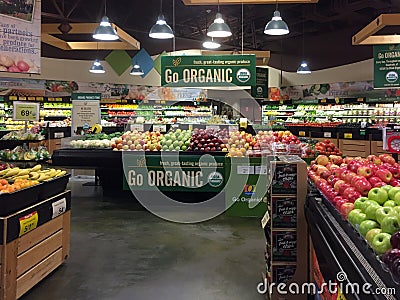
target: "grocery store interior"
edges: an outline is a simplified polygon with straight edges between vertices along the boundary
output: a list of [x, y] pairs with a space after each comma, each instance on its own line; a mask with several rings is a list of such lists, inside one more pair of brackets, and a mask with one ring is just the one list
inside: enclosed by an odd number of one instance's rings
[[73, 299], [179, 299], [219, 300], [231, 299], [311, 300], [389, 300], [400, 299], [400, 84], [400, 2], [396, 0], [151, 0], [145, 1], [9, 0], [0, 2], [0, 230], [0, 300]]

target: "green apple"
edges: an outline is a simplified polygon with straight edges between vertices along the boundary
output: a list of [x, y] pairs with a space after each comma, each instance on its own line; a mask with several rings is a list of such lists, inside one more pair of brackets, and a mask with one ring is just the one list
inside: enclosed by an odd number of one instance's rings
[[377, 221], [376, 217], [376, 213], [377, 209], [381, 208], [381, 206], [377, 204], [378, 205], [373, 204], [369, 206], [368, 206], [365, 211], [367, 218], [368, 219]]
[[387, 217], [393, 213], [393, 208], [391, 207], [381, 207], [376, 210], [376, 219], [380, 225], [381, 224], [382, 224], [383, 219], [386, 217]]
[[390, 215], [390, 216], [385, 217], [382, 221], [381, 226], [382, 232], [388, 233], [392, 235], [394, 233], [398, 231], [400, 231], [400, 226], [398, 222], [398, 218], [395, 216]]
[[363, 213], [364, 212], [365, 212], [366, 207], [365, 202], [369, 200], [368, 199], [367, 197], [361, 197], [357, 199], [354, 203], [354, 208], [357, 209], [361, 209]]
[[390, 185], [384, 185], [386, 186], [382, 186], [381, 189], [384, 189], [388, 194], [390, 191], [393, 187]]
[[400, 193], [396, 193], [393, 200], [394, 200], [397, 206], [400, 206]]
[[349, 221], [353, 226], [357, 226], [358, 225], [363, 221], [367, 219], [366, 214], [361, 211], [361, 209], [352, 209], [354, 210], [350, 211], [347, 217]]
[[365, 236], [368, 243], [368, 244], [372, 245], [372, 241], [375, 236], [376, 235], [382, 232], [382, 229], [378, 228], [374, 228], [370, 230], [369, 230], [366, 235], [367, 236]]
[[389, 200], [387, 201], [382, 205], [385, 207], [395, 207], [396, 205], [396, 204], [393, 200]]
[[366, 221], [361, 222], [359, 227], [359, 231], [361, 235], [365, 237], [366, 235], [370, 230], [375, 228], [379, 228], [379, 224], [375, 221], [371, 220], [364, 220]]
[[373, 200], [377, 202], [381, 205], [387, 201], [388, 199], [388, 194], [386, 190], [382, 188], [380, 188], [376, 187], [378, 188], [373, 188], [369, 191], [368, 195], [368, 199]]
[[389, 198], [389, 199], [393, 200], [396, 198], [394, 198], [397, 193], [400, 192], [400, 187], [394, 187], [392, 188], [391, 188], [388, 194]]
[[385, 253], [387, 250], [391, 249], [391, 246], [390, 241], [391, 235], [387, 233], [382, 232], [375, 235], [372, 240], [371, 246], [376, 253], [380, 255]]
[[394, 208], [393, 206], [393, 210], [391, 214], [391, 215], [398, 216], [400, 216], [400, 206], [395, 206]]

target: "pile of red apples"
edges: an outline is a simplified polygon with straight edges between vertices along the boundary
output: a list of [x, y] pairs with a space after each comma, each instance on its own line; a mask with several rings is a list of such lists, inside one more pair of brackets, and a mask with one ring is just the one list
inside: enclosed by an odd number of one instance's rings
[[349, 202], [353, 203], [359, 198], [363, 196], [367, 196], [369, 191], [375, 187], [381, 187], [387, 185], [396, 186], [400, 186], [400, 166], [390, 154], [383, 154], [378, 156], [374, 155], [370, 155], [366, 158], [357, 157], [353, 158], [349, 157], [343, 158], [336, 155], [324, 156], [326, 155], [320, 155], [313, 161], [308, 169], [308, 175], [310, 179], [331, 203], [340, 211], [342, 204]]

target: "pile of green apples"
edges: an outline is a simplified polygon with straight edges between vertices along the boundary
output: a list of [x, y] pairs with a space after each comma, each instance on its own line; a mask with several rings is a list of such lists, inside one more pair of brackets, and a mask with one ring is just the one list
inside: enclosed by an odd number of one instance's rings
[[191, 130], [185, 130], [177, 129], [174, 131], [169, 132], [166, 134], [164, 134], [160, 141], [161, 149], [163, 151], [186, 151], [188, 148], [190, 144], [191, 132]]
[[380, 255], [391, 249], [391, 245], [390, 240], [393, 234], [400, 231], [400, 187], [393, 187], [389, 185], [385, 185], [385, 186], [373, 188], [368, 192], [368, 197], [359, 197], [354, 203], [353, 209], [348, 212], [347, 217], [348, 221], [356, 228], [363, 237], [365, 237], [368, 243], [377, 254]]

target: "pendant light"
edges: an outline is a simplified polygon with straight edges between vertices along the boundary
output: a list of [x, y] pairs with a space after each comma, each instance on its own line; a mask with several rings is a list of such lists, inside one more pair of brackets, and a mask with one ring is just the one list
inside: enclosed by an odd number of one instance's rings
[[133, 67], [130, 73], [131, 75], [140, 76], [144, 74], [144, 73], [141, 67], [136, 63]]
[[[311, 72], [311, 71], [306, 61], [302, 61], [300, 65], [297, 70], [297, 74], [310, 74]], [[303, 25], [302, 29], [303, 33], [302, 38], [302, 56], [304, 59], [305, 49], [305, 32], [304, 28], [305, 18], [304, 18], [303, 22], [302, 26]], [[304, 6], [303, 9], [303, 15], [305, 15], [304, 12]]]
[[[220, 47], [221, 45], [221, 44], [215, 41], [213, 37], [212, 36], [210, 41], [210, 39], [205, 40], [202, 45], [204, 48], [209, 49], [216, 49]], [[206, 30], [206, 35], [207, 33], [207, 23], [208, 25], [207, 19], [207, 15], [212, 11], [210, 10], [206, 10], [206, 19], [205, 17], [206, 22], [205, 26]]]
[[174, 37], [174, 35], [173, 31], [170, 26], [166, 23], [164, 16], [162, 13], [162, 0], [160, 0], [160, 13], [156, 22], [152, 27], [149, 33], [149, 37], [157, 39], [169, 39]]
[[105, 0], [105, 14], [102, 19], [99, 26], [96, 29], [93, 35], [93, 38], [99, 40], [103, 40], [107, 41], [118, 40], [119, 38], [115, 30], [111, 25], [107, 16], [106, 15], [106, 11], [107, 3]]
[[96, 59], [93, 64], [89, 71], [89, 72], [98, 74], [102, 74], [106, 72], [105, 71], [102, 65], [101, 66], [101, 62], [97, 59]]
[[278, 10], [278, 0], [276, 0], [276, 8], [273, 15], [272, 19], [266, 25], [264, 31], [265, 34], [270, 35], [285, 35], [289, 33], [289, 29], [287, 24], [283, 21]]
[[229, 27], [224, 21], [220, 12], [219, 4], [219, 0], [218, 1], [218, 11], [216, 15], [216, 17], [214, 21], [209, 27], [207, 33], [208, 36], [213, 37], [219, 37], [223, 38], [224, 37], [228, 37], [232, 35], [232, 33]]

